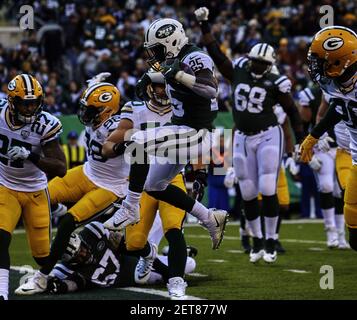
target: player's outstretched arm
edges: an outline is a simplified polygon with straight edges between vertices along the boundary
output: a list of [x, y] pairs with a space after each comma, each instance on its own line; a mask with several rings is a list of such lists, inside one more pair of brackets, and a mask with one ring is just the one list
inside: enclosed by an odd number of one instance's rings
[[231, 81], [233, 80], [233, 67], [232, 63], [228, 57], [222, 52], [215, 38], [212, 34], [208, 20], [209, 10], [205, 7], [201, 7], [194, 11], [195, 15], [200, 24], [201, 30], [203, 35], [202, 38], [203, 42], [206, 47], [209, 54], [213, 60], [221, 74], [228, 80]]

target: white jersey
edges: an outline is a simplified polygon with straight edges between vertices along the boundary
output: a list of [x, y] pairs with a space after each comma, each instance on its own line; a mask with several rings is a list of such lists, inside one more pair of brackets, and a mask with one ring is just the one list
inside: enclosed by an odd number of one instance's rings
[[62, 131], [62, 124], [57, 118], [46, 112], [41, 112], [34, 123], [15, 127], [10, 123], [10, 113], [7, 100], [3, 99], [0, 102], [0, 141], [1, 145], [0, 152], [0, 184], [10, 189], [25, 192], [35, 192], [47, 188], [47, 175], [29, 160], [21, 160], [11, 161], [7, 155], [9, 149], [14, 146], [20, 146], [25, 148], [36, 154], [43, 155], [42, 150], [42, 146], [48, 142], [58, 138]]
[[172, 115], [171, 105], [162, 109], [156, 108], [147, 102], [143, 101], [130, 101], [124, 105], [121, 111], [121, 118], [125, 118], [131, 120], [133, 123], [133, 129], [144, 130], [148, 128], [153, 128], [162, 126], [169, 123]]
[[[325, 79], [319, 82], [320, 86], [324, 93], [334, 99], [336, 111], [342, 115], [343, 121], [345, 125], [349, 132], [350, 142], [350, 149], [352, 154], [353, 164], [357, 164], [357, 80], [347, 93], [342, 92], [339, 87], [331, 80]], [[357, 74], [354, 76], [357, 77]]]
[[112, 192], [119, 197], [122, 198], [126, 196], [130, 164], [125, 162], [124, 155], [109, 159], [102, 156], [102, 147], [106, 139], [117, 127], [121, 117], [117, 115], [111, 117], [95, 130], [90, 127], [86, 127], [85, 131], [85, 135], [87, 156], [87, 160], [83, 168], [85, 175], [96, 185]]

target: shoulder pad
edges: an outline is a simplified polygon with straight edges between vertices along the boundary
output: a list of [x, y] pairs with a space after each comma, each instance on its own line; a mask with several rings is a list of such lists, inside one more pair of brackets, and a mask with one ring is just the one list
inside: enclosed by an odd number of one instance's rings
[[239, 58], [234, 60], [233, 62], [233, 66], [235, 69], [235, 67], [239, 68], [243, 68], [243, 67], [249, 60], [249, 59], [245, 57], [241, 57]]
[[42, 136], [41, 143], [44, 144], [59, 137], [63, 130], [62, 125], [59, 119], [47, 112], [41, 112], [41, 113], [34, 124], [32, 124], [32, 128], [38, 127], [41, 133], [42, 129], [43, 131]]
[[6, 99], [0, 99], [0, 109], [6, 107], [8, 104], [8, 100]]
[[278, 88], [279, 91], [283, 93], [289, 93], [291, 90], [292, 84], [290, 80], [287, 76], [283, 75], [284, 76], [279, 76], [277, 80], [274, 81], [274, 83]]

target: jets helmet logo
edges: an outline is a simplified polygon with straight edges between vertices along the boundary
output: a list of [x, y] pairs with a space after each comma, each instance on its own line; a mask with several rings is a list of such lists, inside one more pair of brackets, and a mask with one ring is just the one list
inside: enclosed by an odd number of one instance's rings
[[168, 25], [164, 25], [158, 29], [156, 33], [156, 37], [160, 39], [165, 38], [169, 36], [174, 33], [174, 32], [176, 28], [175, 26], [171, 24], [166, 24]]
[[112, 94], [109, 92], [105, 92], [101, 94], [98, 99], [99, 99], [99, 101], [104, 103], [108, 102], [112, 100]]
[[9, 91], [13, 91], [16, 87], [16, 82], [17, 81], [13, 80], [11, 81], [10, 81], [8, 85], [8, 89]]
[[339, 49], [344, 44], [344, 40], [342, 38], [338, 37], [332, 37], [327, 39], [326, 39], [323, 44], [323, 48], [326, 50], [331, 51]]

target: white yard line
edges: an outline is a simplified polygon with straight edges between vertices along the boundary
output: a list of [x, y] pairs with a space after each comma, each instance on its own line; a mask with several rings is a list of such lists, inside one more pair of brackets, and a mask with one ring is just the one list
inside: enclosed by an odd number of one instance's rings
[[[284, 220], [283, 219], [282, 224], [323, 224], [323, 220], [321, 219], [292, 219], [290, 220]], [[185, 223], [184, 226], [185, 228], [196, 227], [201, 227], [199, 224], [195, 223]], [[230, 222], [229, 220], [227, 224], [227, 225], [238, 226], [240, 225], [240, 222], [236, 221]]]
[[282, 271], [285, 271], [295, 273], [305, 274], [307, 273], [311, 273], [311, 271], [302, 270], [294, 269], [286, 269]]
[[[123, 288], [118, 288], [119, 290], [123, 290], [141, 293], [143, 293], [160, 296], [167, 298], [170, 298], [168, 292], [160, 290], [147, 288], [129, 287], [125, 287]], [[187, 299], [190, 300], [205, 300], [205, 299], [198, 297], [187, 295]]]
[[189, 275], [187, 276], [200, 278], [204, 277], [208, 277], [208, 275], [199, 273], [190, 273], [186, 275]]
[[206, 261], [216, 263], [222, 263], [227, 262], [227, 260], [219, 259], [209, 259]]

